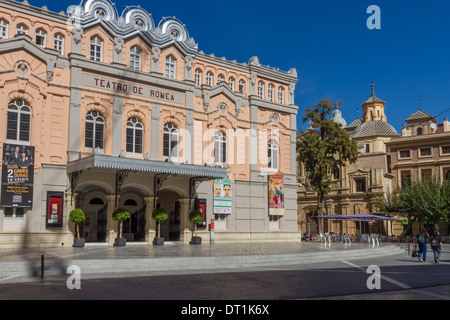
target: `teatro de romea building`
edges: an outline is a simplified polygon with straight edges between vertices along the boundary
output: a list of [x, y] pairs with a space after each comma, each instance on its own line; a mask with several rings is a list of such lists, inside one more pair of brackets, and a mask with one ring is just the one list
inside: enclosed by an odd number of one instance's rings
[[[152, 242], [157, 226], [150, 216], [155, 207], [164, 207], [170, 218], [161, 225], [161, 235], [167, 241], [189, 242], [192, 228], [187, 215], [195, 208], [202, 209], [204, 217], [199, 233], [205, 243], [210, 240], [210, 221], [214, 219], [214, 241], [300, 241], [297, 224], [296, 165], [296, 118], [298, 107], [294, 103], [294, 91], [298, 76], [295, 69], [285, 72], [260, 64], [257, 57], [251, 57], [246, 64], [202, 53], [184, 25], [176, 17], [163, 18], [157, 25], [149, 13], [140, 7], [126, 7], [121, 14], [108, 0], [87, 0], [60, 13], [51, 12], [47, 7], [37, 8], [26, 2], [0, 0], [0, 153], [2, 157], [0, 223], [0, 247], [6, 248], [72, 245], [74, 226], [68, 219], [69, 211], [82, 207], [87, 217], [81, 230], [87, 242], [104, 242], [112, 244], [118, 233], [117, 222], [111, 219], [115, 208], [125, 208], [132, 213], [123, 230], [128, 241]], [[220, 205], [224, 197], [230, 200], [223, 209]]]

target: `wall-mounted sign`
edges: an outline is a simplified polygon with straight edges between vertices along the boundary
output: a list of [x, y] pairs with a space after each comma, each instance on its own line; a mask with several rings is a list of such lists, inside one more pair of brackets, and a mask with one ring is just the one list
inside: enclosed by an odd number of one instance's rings
[[155, 87], [150, 87], [123, 81], [105, 78], [88, 74], [83, 74], [83, 80], [82, 85], [112, 91], [118, 93], [134, 95], [143, 97], [153, 99], [179, 104], [184, 104], [184, 94], [178, 92], [170, 91], [162, 89]]
[[273, 175], [269, 175], [269, 215], [273, 215], [284, 216], [284, 173], [278, 173]]
[[232, 207], [231, 184], [231, 179], [214, 179], [213, 191], [214, 193], [214, 214], [232, 214]]
[[32, 208], [34, 171], [34, 158], [35, 148], [32, 146], [27, 146], [11, 144], [3, 144], [2, 167], [1, 198], [1, 207]]

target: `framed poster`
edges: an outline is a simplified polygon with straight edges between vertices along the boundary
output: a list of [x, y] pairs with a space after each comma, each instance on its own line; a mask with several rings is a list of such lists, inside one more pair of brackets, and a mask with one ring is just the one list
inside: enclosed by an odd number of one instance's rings
[[195, 205], [195, 209], [198, 210], [200, 210], [202, 213], [202, 219], [197, 225], [198, 228], [206, 228], [206, 199], [196, 199]]
[[278, 173], [273, 175], [269, 175], [269, 215], [273, 215], [282, 216], [284, 215], [284, 173]]
[[10, 144], [3, 144], [2, 165], [1, 198], [1, 207], [10, 208], [10, 207], [23, 208], [32, 208], [34, 171], [34, 157], [35, 149], [33, 146], [29, 146]]
[[47, 204], [46, 227], [62, 227], [63, 200], [63, 192], [50, 192], [50, 190], [47, 194]]
[[214, 214], [232, 214], [232, 207], [231, 184], [231, 179], [214, 179], [213, 191], [214, 203]]

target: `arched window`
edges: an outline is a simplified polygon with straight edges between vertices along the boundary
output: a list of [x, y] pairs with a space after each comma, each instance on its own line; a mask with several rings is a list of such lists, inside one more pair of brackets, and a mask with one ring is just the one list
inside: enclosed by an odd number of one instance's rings
[[423, 133], [423, 129], [419, 127], [418, 129], [417, 127], [417, 135], [422, 135]]
[[129, 153], [142, 154], [143, 150], [143, 125], [141, 121], [135, 117], [131, 117], [133, 118], [128, 119], [127, 123], [126, 136], [126, 151]]
[[141, 68], [141, 53], [140, 49], [136, 46], [132, 46], [130, 50], [130, 68], [134, 70], [140, 70]]
[[214, 78], [212, 73], [210, 72], [208, 72], [206, 76], [206, 84], [210, 86], [214, 85], [213, 84], [213, 79], [214, 81], [213, 77]]
[[90, 38], [90, 59], [94, 61], [102, 61], [102, 54], [103, 46], [103, 42], [99, 37], [95, 36]]
[[279, 150], [277, 142], [273, 140], [270, 140], [268, 144], [268, 168], [273, 169], [278, 169], [279, 161], [278, 162], [279, 156]]
[[219, 73], [217, 81], [217, 85], [218, 85], [222, 82], [224, 81], [224, 77], [221, 73], [220, 75]]
[[173, 158], [177, 158], [178, 152], [177, 148], [178, 142], [178, 130], [176, 126], [172, 123], [167, 123], [164, 125], [163, 134], [163, 157], [167, 157], [171, 156]]
[[38, 29], [36, 32], [35, 36], [35, 40], [36, 44], [42, 47], [45, 47], [46, 45], [46, 32], [42, 29]]
[[281, 104], [285, 103], [284, 102], [284, 89], [283, 87], [279, 87], [278, 90], [278, 102]]
[[201, 84], [202, 73], [200, 69], [196, 69], [198, 70], [195, 70], [195, 84], [198, 88], [199, 86], [200, 88]]
[[16, 30], [16, 34], [23, 34], [27, 35], [28, 33], [28, 29], [25, 25], [21, 24], [19, 25], [18, 25]]
[[239, 80], [239, 92], [243, 94], [244, 96], [245, 94], [245, 82], [243, 80]]
[[8, 106], [7, 121], [7, 140], [15, 141], [30, 142], [31, 115], [31, 109], [25, 101], [21, 100], [15, 100], [10, 102]]
[[221, 131], [217, 131], [215, 135], [214, 154], [214, 162], [217, 164], [225, 164], [226, 162], [226, 156], [227, 152], [226, 151], [227, 145], [226, 136]]
[[95, 111], [91, 111], [86, 115], [85, 138], [85, 148], [93, 149], [98, 148], [102, 151], [104, 148], [104, 136], [105, 122], [103, 116], [99, 112]]
[[274, 102], [274, 88], [273, 84], [269, 84], [268, 87], [268, 97], [269, 101]]
[[234, 78], [230, 77], [228, 83], [229, 85], [229, 89], [232, 91], [234, 91], [234, 86], [235, 82]]
[[165, 76], [170, 79], [175, 79], [175, 70], [176, 62], [174, 58], [170, 55], [166, 57], [165, 72]]
[[56, 34], [54, 37], [54, 49], [57, 50], [62, 56], [64, 53], [64, 37], [60, 34]]
[[8, 24], [5, 20], [1, 19], [0, 20], [0, 39], [7, 39], [8, 37]]
[[259, 81], [258, 84], [258, 96], [260, 99], [264, 99], [264, 83], [261, 81]]

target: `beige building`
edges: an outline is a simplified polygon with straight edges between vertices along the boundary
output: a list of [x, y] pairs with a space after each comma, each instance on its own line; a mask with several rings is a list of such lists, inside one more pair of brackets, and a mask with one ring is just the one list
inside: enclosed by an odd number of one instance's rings
[[[332, 186], [333, 191], [325, 197], [325, 211], [327, 215], [337, 214], [347, 216], [360, 213], [375, 213], [373, 198], [382, 194], [391, 187], [393, 176], [388, 169], [388, 155], [386, 143], [399, 135], [393, 127], [388, 123], [385, 113], [385, 102], [375, 96], [373, 83], [372, 92], [368, 100], [362, 104], [363, 110], [363, 116], [349, 124], [341, 117], [339, 109], [333, 116], [333, 120], [341, 125], [351, 138], [357, 142], [358, 150], [358, 162], [354, 164], [340, 168], [339, 172], [335, 172], [333, 178], [338, 182]], [[317, 207], [317, 196], [309, 187], [306, 174], [299, 158], [298, 175], [299, 182], [303, 185], [297, 189], [298, 199], [298, 209], [299, 229], [303, 232], [319, 232], [319, 228], [324, 232], [341, 232], [352, 234], [369, 231], [391, 235], [401, 234], [401, 228], [398, 224], [389, 222], [377, 223], [370, 227], [364, 222], [360, 226], [359, 222], [341, 220], [323, 219], [314, 218]], [[318, 227], [320, 223], [324, 224], [322, 229]]]
[[[118, 231], [117, 223], [110, 218], [116, 207], [126, 207], [133, 215], [124, 227], [127, 240], [151, 243], [156, 227], [150, 213], [159, 205], [169, 211], [169, 218], [162, 227], [162, 234], [167, 240], [189, 242], [192, 228], [187, 216], [195, 207], [203, 210], [202, 236], [208, 241], [210, 221], [215, 220], [215, 241], [298, 241], [296, 197], [296, 165], [295, 146], [297, 106], [294, 102], [297, 70], [282, 71], [264, 66], [256, 56], [243, 64], [202, 52], [183, 23], [175, 18], [165, 18], [156, 24], [152, 15], [139, 6], [125, 8], [121, 15], [109, 0], [88, 0], [57, 13], [22, 2], [0, 0], [0, 129], [0, 152], [4, 158], [3, 165], [0, 216], [0, 247], [37, 246], [55, 246], [72, 242], [74, 227], [68, 220], [68, 213], [75, 207], [83, 208], [88, 218], [82, 228], [87, 241], [113, 243]], [[228, 179], [231, 184], [231, 198], [226, 211], [222, 211], [213, 191], [215, 179]], [[282, 172], [282, 201], [276, 211], [271, 210], [269, 176]], [[12, 157], [17, 146], [29, 161], [26, 171]], [[9, 171], [14, 172], [14, 179], [8, 181]]]

